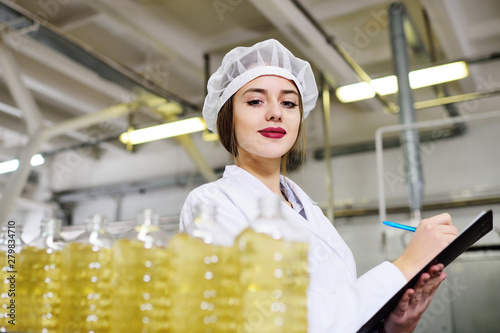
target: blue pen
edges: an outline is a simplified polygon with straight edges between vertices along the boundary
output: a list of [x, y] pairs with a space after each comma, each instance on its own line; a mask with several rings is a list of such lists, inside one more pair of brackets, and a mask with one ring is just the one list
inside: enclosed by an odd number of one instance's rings
[[416, 228], [411, 226], [406, 225], [393, 222], [387, 221], [383, 221], [383, 224], [396, 228], [397, 228], [413, 232], [417, 231], [416, 230]]

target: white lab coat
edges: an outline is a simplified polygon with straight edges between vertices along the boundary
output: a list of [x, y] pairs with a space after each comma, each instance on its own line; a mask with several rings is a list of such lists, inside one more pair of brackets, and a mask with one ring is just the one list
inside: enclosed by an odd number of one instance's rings
[[[303, 227], [309, 238], [309, 258], [310, 284], [308, 290], [308, 333], [344, 333], [355, 332], [388, 300], [407, 282], [404, 276], [392, 263], [384, 262], [357, 279], [355, 263], [351, 251], [319, 207], [304, 193], [300, 187], [287, 178], [282, 177], [303, 205], [307, 220], [293, 209], [283, 202], [282, 210], [287, 219], [292, 219]], [[180, 224], [180, 231], [184, 230], [194, 219], [195, 206], [201, 202], [217, 202], [217, 221], [235, 236], [248, 227], [249, 221], [255, 220], [258, 214], [257, 199], [262, 196], [273, 195], [272, 191], [250, 173], [236, 166], [226, 166], [222, 179], [203, 185], [195, 189], [189, 194], [181, 211]]]

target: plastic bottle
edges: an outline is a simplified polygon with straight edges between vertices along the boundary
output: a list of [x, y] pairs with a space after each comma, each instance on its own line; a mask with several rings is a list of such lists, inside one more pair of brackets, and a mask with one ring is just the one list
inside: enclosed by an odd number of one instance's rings
[[113, 241], [110, 235], [104, 230], [105, 218], [100, 215], [93, 215], [86, 220], [86, 231], [66, 245], [62, 252], [63, 262], [63, 270], [62, 275], [63, 283], [62, 302], [64, 310], [61, 316], [61, 326], [62, 332], [97, 333], [110, 333], [112, 291], [111, 287], [112, 269], [112, 248]]
[[147, 209], [138, 214], [135, 228], [113, 244], [113, 288], [115, 292], [113, 299], [112, 318], [112, 332], [116, 333], [131, 332], [144, 333], [168, 331], [168, 297], [167, 282], [168, 266], [166, 248], [168, 241], [167, 234], [160, 229], [158, 217], [153, 210]]
[[52, 218], [41, 221], [41, 234], [31, 242], [28, 246], [24, 247], [20, 253], [19, 286], [19, 310], [18, 323], [21, 332], [35, 332], [60, 333], [61, 293], [61, 276], [62, 256], [61, 252], [66, 243], [60, 234], [61, 228], [61, 220]]
[[281, 199], [276, 196], [259, 198], [260, 216], [250, 226], [239, 235], [236, 241], [240, 251], [240, 284], [242, 291], [241, 332], [278, 333], [307, 332], [307, 299], [306, 292], [309, 281], [308, 266], [308, 241], [303, 230], [292, 221], [286, 220], [281, 213]]
[[169, 244], [170, 275], [169, 282], [171, 301], [171, 309], [170, 314], [174, 319], [171, 323], [172, 332], [182, 332], [205, 333], [215, 332], [222, 333], [237, 331], [239, 308], [237, 250], [234, 246], [234, 238], [215, 221], [215, 206], [207, 203], [197, 207], [197, 216], [187, 233], [179, 233], [172, 238]]
[[17, 296], [19, 285], [18, 279], [19, 261], [19, 253], [25, 245], [21, 237], [23, 229], [22, 225], [19, 224], [14, 221], [8, 221], [6, 225], [2, 225], [0, 237], [0, 251], [2, 272], [2, 277], [0, 287], [0, 332], [18, 332], [18, 322], [16, 316], [16, 309], [19, 305]]

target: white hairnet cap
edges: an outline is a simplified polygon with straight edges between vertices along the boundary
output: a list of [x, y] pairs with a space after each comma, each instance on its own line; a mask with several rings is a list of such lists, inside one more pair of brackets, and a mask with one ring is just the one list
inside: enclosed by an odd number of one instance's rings
[[215, 133], [217, 132], [217, 115], [224, 103], [245, 84], [262, 75], [275, 75], [294, 81], [300, 93], [303, 105], [303, 120], [314, 107], [318, 96], [318, 92], [313, 72], [309, 63], [296, 57], [277, 40], [270, 39], [258, 43], [250, 47], [237, 47], [227, 53], [223, 59], [221, 66], [210, 78], [207, 85], [208, 92], [203, 107], [203, 116], [208, 128]]

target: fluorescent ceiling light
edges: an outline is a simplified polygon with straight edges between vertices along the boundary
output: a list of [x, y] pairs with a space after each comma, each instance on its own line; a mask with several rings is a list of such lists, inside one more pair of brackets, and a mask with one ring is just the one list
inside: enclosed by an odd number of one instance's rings
[[467, 77], [469, 73], [468, 68], [466, 63], [462, 61], [423, 69], [413, 71], [409, 73], [410, 85], [413, 89], [429, 86], [460, 79]]
[[[461, 79], [468, 76], [468, 68], [465, 62], [461, 61], [448, 64], [431, 67], [413, 71], [409, 73], [410, 87], [416, 89], [424, 87], [443, 83]], [[390, 76], [384, 77], [372, 80], [369, 85], [367, 82], [361, 82], [340, 87], [336, 89], [336, 93], [337, 97], [341, 102], [346, 103], [367, 99], [375, 97], [375, 92], [382, 96], [396, 93], [398, 91], [397, 78], [394, 74]]]
[[177, 121], [154, 126], [123, 133], [120, 136], [120, 141], [125, 144], [130, 144], [134, 145], [152, 141], [201, 131], [205, 130], [207, 128], [204, 120], [200, 117], [191, 118]]
[[[0, 163], [0, 174], [2, 174], [10, 172], [17, 170], [17, 169], [19, 165], [19, 160], [15, 159], [11, 160]], [[34, 166], [38, 166], [43, 164], [44, 163], [44, 159], [42, 155], [41, 154], [37, 154], [32, 157], [31, 161], [31, 165]]]

